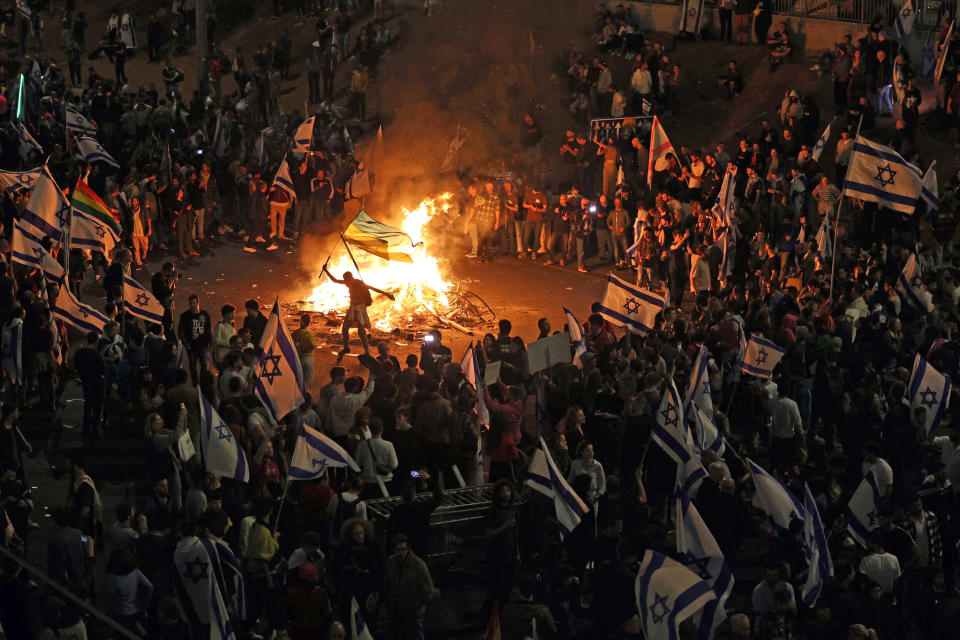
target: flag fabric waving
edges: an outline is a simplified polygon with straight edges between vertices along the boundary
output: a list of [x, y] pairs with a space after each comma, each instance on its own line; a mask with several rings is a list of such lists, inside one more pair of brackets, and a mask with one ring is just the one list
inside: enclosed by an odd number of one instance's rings
[[579, 368], [583, 369], [583, 356], [587, 351], [584, 338], [583, 327], [568, 308], [564, 306], [563, 309], [571, 344], [574, 350], [573, 364]]
[[722, 435], [713, 420], [702, 411], [695, 403], [691, 403], [686, 410], [686, 417], [690, 430], [695, 451], [701, 455], [707, 450], [711, 450], [722, 456], [725, 451], [725, 443]]
[[213, 573], [222, 597], [226, 603], [228, 614], [240, 620], [246, 620], [246, 605], [243, 567], [227, 543], [219, 538], [199, 538], [204, 547], [211, 561]]
[[704, 6], [704, 0], [683, 0], [683, 10], [681, 16], [680, 32], [686, 32], [694, 35], [699, 34]]
[[311, 116], [299, 125], [294, 135], [292, 150], [295, 153], [304, 153], [309, 151], [312, 141], [314, 128], [315, 116]]
[[737, 205], [737, 201], [735, 185], [735, 165], [731, 163], [726, 169], [716, 201], [712, 208], [712, 212], [721, 222], [726, 227], [732, 227]]
[[678, 636], [678, 627], [680, 623], [699, 611], [709, 602], [717, 598], [711, 584], [679, 562], [652, 550], [646, 550], [640, 565], [635, 584], [635, 591], [640, 618], [640, 625], [647, 640], [675, 640]]
[[928, 435], [941, 424], [944, 415], [949, 406], [952, 387], [950, 380], [934, 368], [923, 358], [917, 353], [913, 366], [910, 380], [908, 385], [910, 406], [913, 410], [923, 406], [927, 413], [924, 425], [926, 435]]
[[482, 425], [490, 425], [490, 415], [486, 405], [484, 389], [484, 376], [479, 367], [479, 362], [476, 356], [475, 346], [471, 344], [467, 348], [460, 362], [460, 367], [464, 374], [467, 383], [473, 386], [476, 396], [476, 401], [475, 408]]
[[249, 466], [243, 449], [213, 406], [204, 395], [202, 391], [198, 388], [200, 407], [201, 431], [201, 446], [205, 467], [208, 472], [231, 478], [238, 481], [249, 482]]
[[817, 245], [817, 250], [822, 259], [833, 255], [833, 249], [832, 234], [828, 223], [829, 217], [825, 217], [818, 230], [815, 237]]
[[613, 325], [623, 327], [636, 334], [645, 335], [652, 330], [657, 315], [665, 306], [664, 298], [648, 290], [636, 287], [610, 273], [608, 277], [599, 313]]
[[56, 300], [51, 307], [52, 315], [70, 325], [84, 332], [94, 331], [99, 335], [103, 335], [104, 326], [109, 320], [105, 315], [88, 305], [81, 303], [73, 294], [67, 281], [63, 279]]
[[828, 124], [811, 151], [811, 157], [815, 162], [819, 162], [820, 157], [828, 142], [832, 134], [832, 131], [837, 121], [835, 116]]
[[937, 58], [934, 70], [934, 74], [935, 84], [939, 84], [940, 79], [945, 66], [951, 45], [956, 23], [956, 19], [951, 19], [946, 36], [942, 42], [942, 48], [937, 54]]
[[897, 31], [901, 40], [907, 35], [912, 32], [918, 13], [918, 0], [906, 0], [898, 13], [896, 20], [896, 25]]
[[268, 157], [266, 147], [265, 138], [264, 134], [261, 133], [256, 143], [255, 149], [256, 157], [257, 156], [261, 174], [265, 172], [267, 168]]
[[56, 242], [61, 242], [64, 234], [69, 225], [70, 207], [69, 203], [51, 175], [48, 167], [44, 166], [41, 170], [41, 174], [36, 181], [27, 205], [21, 216], [21, 222], [24, 229], [40, 240], [45, 236], [49, 236]]
[[77, 183], [71, 195], [70, 202], [73, 214], [79, 217], [102, 224], [110, 230], [118, 242], [123, 230], [119, 217], [113, 212], [109, 208], [103, 201], [89, 186], [82, 178], [78, 178]]
[[785, 354], [786, 351], [770, 341], [755, 334], [751, 334], [748, 342], [741, 365], [741, 371], [760, 378], [769, 379], [772, 375], [774, 369]]
[[929, 206], [928, 212], [931, 213], [939, 209], [939, 202], [937, 178], [937, 161], [933, 159], [922, 179], [921, 197]]
[[667, 384], [657, 412], [656, 421], [651, 438], [658, 443], [669, 457], [679, 464], [687, 463], [691, 455], [692, 442], [689, 431], [686, 427], [684, 417], [681, 400], [675, 384], [672, 378], [668, 378]]
[[361, 210], [343, 232], [343, 240], [354, 247], [381, 258], [390, 261], [413, 263], [415, 250], [421, 243], [414, 244], [410, 236], [401, 229], [379, 222]]
[[100, 251], [106, 256], [110, 256], [120, 240], [111, 229], [98, 222], [71, 214], [70, 229], [70, 248], [96, 251]]
[[807, 579], [801, 590], [801, 597], [805, 605], [812, 608], [820, 594], [824, 579], [833, 576], [833, 564], [822, 521], [815, 501], [808, 485], [804, 483], [804, 507], [805, 511], [803, 537], [805, 557], [809, 568]]
[[83, 136], [95, 136], [97, 133], [97, 127], [86, 118], [74, 107], [69, 104], [65, 106], [65, 114], [66, 130], [68, 135]]
[[712, 359], [710, 353], [704, 345], [700, 343], [698, 351], [691, 373], [684, 398], [684, 408], [687, 409], [692, 402], [712, 419], [714, 412], [709, 376], [709, 364]]
[[890, 148], [858, 136], [854, 144], [853, 155], [849, 163], [843, 190], [843, 195], [877, 203], [892, 210], [907, 214], [913, 213], [922, 188], [922, 174], [919, 168], [903, 159], [897, 152]]
[[0, 187], [13, 193], [32, 192], [35, 185], [43, 172], [43, 167], [24, 171], [8, 171], [0, 170]]
[[87, 164], [91, 164], [99, 161], [115, 167], [120, 168], [119, 164], [103, 147], [94, 137], [78, 136], [76, 139], [79, 153]]
[[20, 153], [25, 159], [28, 155], [30, 150], [34, 150], [41, 156], [44, 152], [42, 147], [30, 133], [22, 122], [16, 127], [16, 129], [20, 144]]
[[270, 188], [278, 187], [287, 192], [291, 199], [296, 199], [296, 193], [292, 181], [286, 157], [285, 155], [279, 166], [273, 182]]
[[29, 231], [25, 229], [22, 222], [14, 219], [11, 240], [11, 261], [31, 267], [39, 268], [45, 251], [40, 243], [39, 239]]
[[790, 524], [793, 520], [804, 519], [804, 508], [797, 498], [776, 478], [767, 472], [754, 462], [748, 458], [748, 464], [756, 491], [756, 496], [763, 510], [772, 524], [784, 531], [789, 530]]
[[257, 366], [255, 393], [275, 422], [279, 422], [282, 418], [295, 409], [304, 401], [303, 392], [303, 377], [302, 366], [289, 330], [282, 318], [278, 298], [276, 300], [259, 345], [263, 351]]
[[124, 276], [123, 296], [124, 308], [132, 315], [151, 323], [162, 324], [164, 312], [164, 308], [151, 292], [129, 276]]
[[681, 492], [676, 496], [677, 549], [679, 561], [701, 578], [709, 583], [717, 598], [705, 604], [700, 622], [698, 637], [702, 640], [709, 640], [718, 625], [722, 623], [727, 617], [724, 605], [732, 590], [734, 578], [715, 539], [688, 495]]
[[851, 498], [845, 510], [844, 514], [848, 524], [848, 530], [852, 537], [863, 547], [867, 547], [867, 541], [871, 532], [879, 526], [878, 515], [878, 507], [881, 501], [881, 496], [873, 469], [871, 469], [863, 479]]
[[527, 485], [554, 501], [556, 516], [562, 538], [566, 538], [588, 512], [589, 508], [570, 486], [553, 460], [543, 438], [540, 437], [538, 447], [529, 466], [528, 471]]
[[327, 468], [349, 468], [356, 472], [360, 472], [360, 468], [351, 456], [341, 447], [331, 439], [308, 426], [302, 425], [290, 464], [289, 476], [291, 480], [308, 480], [320, 477], [324, 474]]
[[363, 614], [355, 597], [351, 597], [350, 607], [351, 627], [351, 634], [352, 640], [374, 640], [366, 623]]
[[177, 544], [174, 553], [174, 561], [177, 573], [195, 613], [201, 624], [210, 626], [210, 640], [229, 640], [235, 637], [225, 603], [213, 570], [213, 563], [205, 545], [195, 535], [181, 539]]
[[922, 270], [917, 251], [915, 249], [908, 258], [899, 276], [894, 289], [912, 305], [916, 308], [930, 312], [934, 309], [931, 296], [927, 293], [922, 276]]
[[651, 131], [651, 137], [649, 149], [649, 153], [647, 177], [648, 187], [652, 186], [653, 173], [657, 160], [664, 158], [671, 153], [675, 153], [673, 145], [670, 142], [657, 116], [654, 116]]
[[226, 142], [223, 128], [222, 117], [222, 113], [218, 110], [213, 134], [210, 147], [211, 154], [216, 157], [222, 156], [225, 152], [226, 146]]

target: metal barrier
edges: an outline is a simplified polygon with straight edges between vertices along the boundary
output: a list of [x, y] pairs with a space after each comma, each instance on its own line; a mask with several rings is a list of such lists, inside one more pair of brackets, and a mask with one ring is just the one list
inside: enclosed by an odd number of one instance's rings
[[[483, 541], [482, 523], [486, 516], [491, 504], [493, 484], [444, 491], [440, 505], [432, 513], [429, 525], [429, 552], [424, 559], [434, 573], [454, 571], [478, 567], [483, 563], [485, 545]], [[366, 501], [367, 511], [383, 542], [390, 515], [404, 501], [400, 496]], [[429, 500], [428, 494], [421, 494], [417, 500]]]
[[[807, 17], [869, 24], [876, 20], [885, 26], [893, 24], [905, 0], [771, 0], [774, 14], [788, 16]], [[944, 17], [948, 15], [955, 16], [958, 12], [958, 5], [944, 0], [919, 0], [916, 27], [926, 29], [939, 27]], [[633, 0], [639, 4], [678, 4], [678, 2], [669, 0]], [[707, 6], [714, 8], [720, 3], [713, 0], [708, 0]]]

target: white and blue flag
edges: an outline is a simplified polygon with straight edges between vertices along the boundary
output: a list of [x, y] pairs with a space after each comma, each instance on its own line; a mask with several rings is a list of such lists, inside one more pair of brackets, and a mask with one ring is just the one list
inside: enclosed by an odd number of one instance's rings
[[304, 153], [309, 151], [312, 141], [314, 128], [315, 116], [312, 116], [299, 125], [294, 135], [292, 151], [295, 153]]
[[724, 605], [733, 588], [734, 578], [714, 537], [700, 515], [689, 495], [679, 492], [676, 498], [676, 531], [678, 560], [702, 579], [709, 583], [717, 598], [705, 604], [700, 618], [698, 636], [699, 640], [710, 640], [715, 630], [727, 617]]
[[927, 413], [924, 425], [925, 435], [929, 435], [933, 430], [940, 426], [944, 415], [949, 406], [952, 385], [950, 380], [934, 368], [923, 358], [917, 353], [914, 363], [908, 387], [910, 404], [912, 409], [923, 407]]
[[222, 597], [226, 603], [229, 614], [240, 620], [246, 620], [246, 611], [245, 588], [243, 575], [244, 571], [242, 565], [226, 542], [218, 538], [199, 538], [205, 548], [212, 563], [213, 573]]
[[833, 255], [833, 248], [832, 233], [828, 224], [829, 216], [825, 216], [816, 234], [815, 239], [817, 243], [817, 250], [822, 259]]
[[65, 106], [65, 114], [66, 130], [68, 135], [81, 136], [95, 136], [98, 128], [85, 117], [74, 107], [69, 104]]
[[70, 204], [50, 173], [48, 168], [44, 166], [35, 184], [27, 205], [21, 216], [22, 228], [41, 241], [44, 236], [49, 236], [57, 243], [61, 242], [65, 231], [69, 228]]
[[704, 0], [684, 0], [683, 5], [683, 12], [681, 16], [680, 32], [685, 32], [696, 35], [700, 32], [704, 6]]
[[43, 149], [39, 142], [33, 137], [22, 122], [17, 125], [16, 129], [20, 145], [20, 155], [25, 158], [28, 157], [30, 150], [35, 150], [40, 156], [44, 153]]
[[704, 345], [700, 343], [697, 356], [694, 362], [684, 398], [684, 410], [688, 409], [692, 402], [712, 419], [714, 411], [709, 375], [709, 365], [713, 357]]
[[928, 206], [928, 212], [932, 213], [938, 210], [940, 205], [938, 193], [937, 174], [937, 161], [933, 159], [922, 179], [921, 197]]
[[712, 207], [712, 211], [717, 217], [723, 225], [729, 228], [732, 226], [734, 217], [736, 212], [737, 200], [735, 193], [736, 181], [736, 166], [732, 163], [727, 166], [716, 201]]
[[102, 336], [104, 331], [104, 326], [109, 320], [105, 315], [91, 306], [80, 302], [74, 295], [70, 289], [68, 282], [64, 279], [60, 284], [59, 292], [55, 301], [51, 306], [51, 311], [53, 316], [85, 333], [93, 331]]
[[163, 324], [164, 307], [149, 290], [144, 287], [130, 276], [125, 275], [123, 283], [123, 297], [124, 309], [134, 316], [154, 324]]
[[741, 365], [742, 372], [764, 379], [769, 379], [772, 375], [773, 371], [787, 351], [772, 342], [755, 334], [751, 334], [746, 346]]
[[718, 279], [722, 286], [726, 286], [726, 282], [733, 273], [734, 265], [735, 243], [731, 229], [733, 229], [729, 227], [722, 232], [718, 242], [721, 243], [721, 262], [718, 275]]
[[919, 168], [903, 159], [897, 152], [890, 148], [858, 136], [854, 144], [853, 156], [850, 161], [843, 189], [843, 195], [877, 203], [884, 207], [906, 214], [913, 214], [922, 189], [922, 173]]
[[528, 469], [526, 484], [539, 493], [551, 499], [554, 503], [556, 516], [562, 539], [566, 538], [588, 512], [589, 508], [570, 486], [564, 478], [561, 472], [554, 462], [542, 437], [540, 437], [538, 445]]
[[682, 402], [672, 377], [667, 380], [666, 387], [658, 409], [652, 435], [653, 440], [658, 443], [669, 457], [679, 464], [684, 464], [690, 459], [693, 444], [690, 433], [686, 426]]
[[611, 274], [609, 274], [599, 313], [613, 325], [623, 327], [632, 332], [641, 335], [645, 335], [651, 331], [654, 326], [657, 314], [661, 312], [665, 305], [664, 298], [645, 289], [639, 288]]
[[848, 524], [848, 530], [852, 537], [862, 546], [866, 548], [870, 533], [879, 527], [878, 515], [878, 508], [881, 502], [881, 496], [874, 472], [872, 468], [863, 479], [851, 498], [845, 510], [844, 514]]
[[350, 608], [351, 640], [374, 640], [366, 623], [361, 609], [355, 597], [351, 597]]
[[288, 327], [283, 322], [278, 299], [276, 300], [259, 345], [263, 353], [257, 365], [255, 393], [272, 418], [277, 423], [285, 416], [303, 403], [303, 376], [301, 363]]
[[43, 172], [43, 166], [26, 171], [10, 171], [0, 170], [0, 188], [15, 193], [32, 192], [35, 185]]
[[46, 253], [41, 244], [39, 239], [29, 231], [25, 230], [22, 223], [14, 218], [11, 240], [11, 260], [17, 263], [36, 268], [41, 266], [44, 253]]
[[197, 536], [182, 538], [177, 544], [174, 553], [175, 568], [185, 592], [197, 618], [202, 625], [209, 625], [209, 640], [231, 640], [236, 638], [227, 608], [214, 571], [214, 563], [206, 547]]
[[804, 508], [797, 498], [775, 477], [768, 473], [753, 461], [748, 459], [748, 464], [756, 491], [756, 499], [771, 523], [780, 530], [787, 531], [792, 521], [804, 519]]
[[279, 166], [273, 182], [272, 187], [279, 187], [288, 193], [291, 199], [296, 199], [296, 193], [292, 181], [286, 157], [285, 155]]
[[571, 344], [574, 350], [573, 364], [579, 368], [583, 369], [583, 355], [587, 352], [583, 331], [583, 327], [568, 308], [564, 306], [563, 309], [568, 332]]
[[261, 174], [265, 172], [267, 168], [268, 156], [266, 148], [265, 136], [261, 133], [256, 143], [255, 150], [258, 160], [260, 170]]
[[353, 458], [341, 447], [330, 438], [306, 425], [302, 425], [290, 464], [289, 476], [291, 480], [308, 480], [320, 477], [325, 473], [328, 468], [348, 468], [359, 473], [360, 468]]
[[904, 37], [912, 32], [918, 13], [918, 0], [906, 0], [898, 13], [896, 20], [896, 26], [899, 37], [902, 41]]
[[801, 598], [806, 606], [812, 608], [821, 593], [824, 579], [833, 576], [833, 564], [822, 521], [815, 501], [808, 485], [804, 483], [804, 501], [805, 513], [803, 535], [803, 545], [808, 568], [807, 580], [801, 590]]
[[684, 462], [679, 463], [677, 467], [675, 486], [676, 493], [684, 493], [696, 499], [700, 487], [702, 483], [708, 476], [701, 459], [699, 455], [691, 453], [689, 458]]
[[481, 424], [486, 425], [490, 425], [490, 416], [489, 411], [486, 406], [484, 376], [479, 367], [479, 362], [476, 356], [475, 346], [471, 344], [467, 348], [460, 362], [460, 367], [464, 374], [466, 382], [474, 388], [477, 400], [475, 406]]
[[713, 420], [702, 411], [695, 403], [691, 403], [686, 410], [686, 416], [692, 438], [695, 451], [701, 456], [707, 450], [713, 450], [719, 457], [725, 453], [725, 443], [722, 435]]
[[921, 265], [918, 254], [915, 249], [908, 258], [898, 278], [895, 289], [910, 304], [917, 309], [932, 313], [934, 307], [931, 297], [928, 293], [923, 281]]
[[119, 164], [103, 147], [95, 138], [91, 137], [80, 136], [76, 138], [79, 152], [85, 163], [90, 164], [97, 162], [103, 162], [116, 168], [119, 168]]
[[811, 156], [814, 161], [818, 162], [832, 134], [832, 131], [837, 121], [835, 116], [829, 123], [821, 135], [816, 142], [811, 152]]
[[201, 435], [201, 450], [207, 472], [230, 478], [243, 482], [249, 482], [249, 465], [242, 447], [217, 412], [198, 387], [198, 392], [200, 405]]
[[107, 256], [111, 255], [114, 249], [120, 242], [120, 237], [114, 230], [96, 219], [85, 215], [79, 214], [74, 209], [70, 222], [70, 248], [103, 252], [102, 253]]
[[699, 611], [709, 602], [717, 598], [711, 584], [679, 562], [652, 550], [647, 550], [644, 554], [636, 577], [635, 590], [640, 620], [640, 625], [647, 640], [676, 640], [679, 636], [678, 625]]
[[225, 152], [226, 146], [222, 120], [222, 113], [218, 111], [213, 135], [211, 141], [211, 153], [217, 157], [222, 156]]

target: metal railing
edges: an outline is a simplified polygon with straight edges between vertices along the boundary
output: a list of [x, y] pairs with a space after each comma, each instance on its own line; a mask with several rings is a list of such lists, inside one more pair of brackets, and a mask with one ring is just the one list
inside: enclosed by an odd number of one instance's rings
[[[885, 27], [895, 31], [893, 25], [904, 0], [771, 0], [774, 14], [780, 15], [826, 19], [868, 24], [877, 20]], [[916, 28], [931, 29], [941, 26], [944, 16], [956, 16], [960, 5], [954, 0], [919, 0]], [[669, 4], [678, 4], [680, 0], [633, 0], [638, 3]], [[707, 6], [716, 7], [719, 3], [713, 0], [708, 0]]]

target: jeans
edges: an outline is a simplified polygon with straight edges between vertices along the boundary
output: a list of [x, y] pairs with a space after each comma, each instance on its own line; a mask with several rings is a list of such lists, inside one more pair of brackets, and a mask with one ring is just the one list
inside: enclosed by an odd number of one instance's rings
[[537, 251], [542, 223], [539, 221], [524, 221], [523, 226], [523, 248], [528, 252], [534, 253]]
[[877, 114], [892, 114], [893, 106], [891, 99], [892, 85], [888, 84], [877, 89]]
[[577, 236], [575, 236], [575, 240], [577, 263], [578, 268], [583, 267], [585, 238]]
[[205, 222], [205, 208], [194, 209], [193, 222], [191, 230], [193, 240], [198, 242], [204, 238]]
[[516, 242], [516, 252], [519, 254], [523, 252], [524, 221], [518, 220], [514, 220], [514, 226]]
[[106, 394], [106, 390], [103, 380], [96, 382], [84, 382], [83, 387], [84, 408], [82, 432], [84, 436], [98, 435], [101, 431], [103, 419], [103, 411]]
[[192, 239], [191, 229], [194, 225], [194, 221], [191, 214], [187, 213], [183, 213], [176, 218], [175, 225], [179, 252], [182, 256], [194, 251]]
[[598, 257], [601, 261], [608, 261], [613, 253], [611, 232], [607, 229], [598, 229], [596, 232]]
[[616, 233], [612, 235], [612, 240], [614, 256], [616, 262], [622, 262], [628, 260], [627, 251], [628, 246], [626, 236], [623, 234]]

